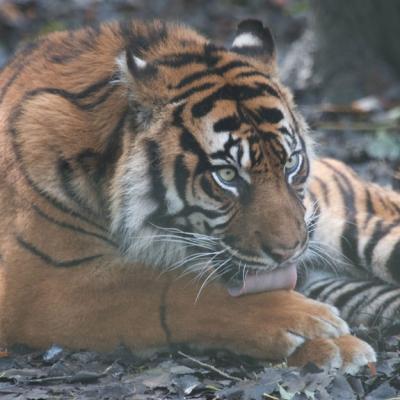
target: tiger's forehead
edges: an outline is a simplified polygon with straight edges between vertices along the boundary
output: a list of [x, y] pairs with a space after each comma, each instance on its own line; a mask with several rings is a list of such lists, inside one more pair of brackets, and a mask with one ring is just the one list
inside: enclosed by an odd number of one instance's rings
[[242, 168], [251, 169], [270, 158], [278, 159], [281, 164], [286, 158], [302, 142], [290, 95], [287, 91], [262, 63], [249, 57], [236, 54], [225, 49], [210, 47], [205, 45], [199, 53], [183, 56], [166, 57], [159, 65], [166, 65], [165, 71], [170, 72], [173, 64], [174, 76], [165, 76], [171, 94], [170, 103], [182, 105], [182, 121], [185, 126], [201, 145], [206, 152], [214, 161], [223, 160], [236, 163]]
[[199, 141], [211, 159], [212, 164], [216, 165], [233, 164], [238, 168], [246, 170], [250, 172], [258, 170], [262, 171], [269, 170], [274, 166], [280, 168], [292, 151], [296, 140], [288, 140], [289, 135], [286, 135], [282, 132], [287, 130], [285, 121], [279, 121], [279, 125], [268, 122], [257, 125], [246, 115], [240, 115], [244, 113], [239, 107], [239, 113], [236, 107], [226, 107], [226, 104], [221, 104], [222, 110], [217, 107], [208, 115], [202, 118], [198, 125], [196, 130]]
[[297, 147], [300, 142], [296, 128], [296, 121], [284, 101], [265, 90], [264, 83], [257, 81], [243, 83], [239, 80], [238, 84], [224, 83], [209, 89], [199, 91], [203, 94], [191, 96], [185, 105], [188, 127], [212, 159], [215, 165], [223, 161], [236, 164], [238, 167], [250, 170], [257, 166], [263, 170], [262, 164], [269, 163], [274, 160], [276, 165], [284, 163], [286, 159]]

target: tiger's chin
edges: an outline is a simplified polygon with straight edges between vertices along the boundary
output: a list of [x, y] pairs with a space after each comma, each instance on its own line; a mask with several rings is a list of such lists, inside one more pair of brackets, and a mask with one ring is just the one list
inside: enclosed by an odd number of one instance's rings
[[229, 294], [234, 297], [237, 297], [242, 295], [277, 290], [285, 290], [283, 289], [291, 290], [295, 288], [297, 280], [297, 263], [294, 262], [287, 265], [278, 267], [270, 271], [265, 272], [260, 268], [249, 268], [244, 278], [239, 282], [234, 282], [230, 281], [227, 285]]

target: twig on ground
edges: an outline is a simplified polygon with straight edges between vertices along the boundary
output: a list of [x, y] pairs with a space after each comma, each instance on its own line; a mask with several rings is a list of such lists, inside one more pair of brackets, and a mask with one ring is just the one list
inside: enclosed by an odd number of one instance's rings
[[95, 373], [87, 371], [83, 371], [74, 375], [56, 376], [52, 377], [34, 378], [27, 381], [27, 383], [32, 384], [48, 383], [55, 382], [78, 383], [88, 383], [96, 381], [106, 375], [105, 373]]
[[201, 361], [191, 356], [186, 354], [181, 351], [178, 351], [178, 354], [201, 366], [210, 370], [228, 379], [238, 382], [243, 382], [244, 380], [240, 378], [231, 375], [219, 369], [214, 366]]
[[263, 397], [264, 397], [268, 399], [275, 400], [279, 400], [279, 398], [275, 396], [265, 393], [264, 392]]
[[322, 122], [320, 123], [316, 123], [313, 125], [314, 129], [321, 129], [335, 131], [361, 131], [359, 132], [368, 131], [377, 131], [381, 130], [390, 131], [398, 131], [400, 128], [398, 123], [390, 123], [385, 124], [385, 123], [380, 124], [376, 123], [358, 123], [354, 122], [345, 124], [341, 123], [328, 123]]

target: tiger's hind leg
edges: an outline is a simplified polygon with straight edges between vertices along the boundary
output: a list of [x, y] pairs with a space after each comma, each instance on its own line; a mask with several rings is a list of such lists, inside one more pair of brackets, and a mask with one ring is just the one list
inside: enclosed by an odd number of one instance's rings
[[357, 325], [362, 324], [369, 326], [376, 325], [384, 327], [400, 324], [400, 194], [373, 184], [364, 182], [348, 167], [339, 161], [324, 159], [316, 161], [309, 188], [307, 202], [308, 210], [312, 210], [310, 248], [305, 262], [308, 275], [301, 287], [302, 292], [311, 297], [334, 305], [340, 309], [343, 317], [351, 324]]
[[319, 280], [317, 279], [305, 286], [302, 292], [307, 296], [335, 306], [340, 310], [342, 316], [350, 325], [355, 326], [363, 325], [371, 327], [377, 326], [391, 332], [400, 332], [400, 288], [377, 280], [369, 279], [371, 280], [354, 279], [347, 277], [342, 278], [334, 277], [328, 277]]

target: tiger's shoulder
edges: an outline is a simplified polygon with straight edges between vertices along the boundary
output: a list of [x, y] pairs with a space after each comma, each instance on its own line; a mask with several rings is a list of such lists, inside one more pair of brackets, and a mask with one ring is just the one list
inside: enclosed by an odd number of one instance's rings
[[[144, 57], [148, 60], [156, 60], [167, 54], [176, 54], [184, 52], [187, 57], [193, 57], [193, 46], [206, 44], [207, 40], [191, 28], [179, 24], [165, 23], [160, 21], [146, 22], [130, 21], [104, 23], [98, 26], [51, 33], [23, 46], [0, 72], [0, 141], [3, 151], [0, 160], [1, 171], [8, 174], [1, 178], [10, 187], [17, 180], [25, 188], [24, 181], [37, 192], [43, 193], [61, 203], [67, 202], [72, 209], [77, 205], [65, 196], [60, 197], [59, 182], [60, 174], [68, 180], [67, 158], [71, 168], [84, 174], [90, 169], [92, 175], [100, 175], [99, 171], [108, 159], [118, 158], [122, 126], [127, 117], [129, 105], [126, 87], [121, 81], [120, 59], [124, 56], [127, 49], [138, 57]], [[93, 199], [92, 204], [97, 211], [101, 206], [93, 194], [85, 193]], [[163, 95], [161, 87], [152, 97], [155, 102]]]
[[146, 54], [147, 59], [156, 58], [161, 53], [171, 53], [175, 50], [182, 49], [182, 45], [188, 44], [188, 52], [190, 52], [190, 43], [196, 42], [203, 43], [207, 40], [192, 29], [183, 25], [166, 23], [157, 20], [153, 22], [129, 21], [104, 23], [98, 26], [51, 33], [27, 44], [21, 48], [1, 71], [0, 104], [9, 103], [14, 99], [20, 98], [21, 94], [38, 87], [56, 87], [77, 92], [87, 88], [87, 84], [96, 82], [96, 78], [103, 81], [112, 79], [116, 72], [116, 58], [128, 47], [136, 55], [140, 57]]

